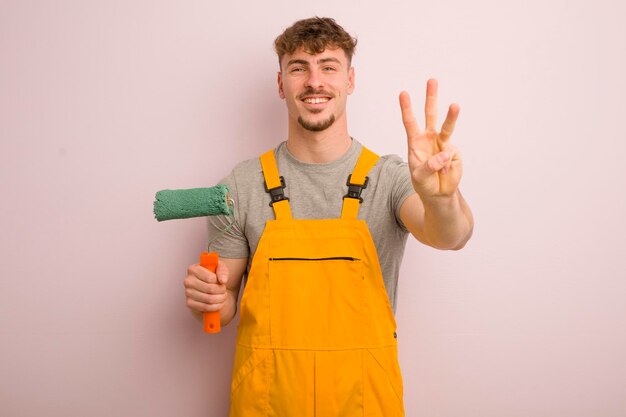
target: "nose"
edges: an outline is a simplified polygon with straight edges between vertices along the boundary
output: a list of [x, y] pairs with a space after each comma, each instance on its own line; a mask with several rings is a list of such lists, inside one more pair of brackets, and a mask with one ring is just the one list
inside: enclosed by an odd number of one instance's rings
[[308, 87], [315, 89], [320, 89], [323, 85], [323, 77], [322, 77], [320, 72], [314, 69], [313, 69], [308, 72], [308, 76], [305, 83], [305, 86]]

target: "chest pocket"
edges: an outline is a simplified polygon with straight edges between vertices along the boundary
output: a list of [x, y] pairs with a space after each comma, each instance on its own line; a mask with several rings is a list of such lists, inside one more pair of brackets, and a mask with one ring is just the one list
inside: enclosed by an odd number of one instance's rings
[[363, 344], [365, 320], [363, 257], [362, 243], [355, 239], [292, 239], [286, 238], [270, 242], [268, 265], [270, 322], [271, 326], [270, 335], [273, 346], [284, 348], [332, 349], [354, 348]]

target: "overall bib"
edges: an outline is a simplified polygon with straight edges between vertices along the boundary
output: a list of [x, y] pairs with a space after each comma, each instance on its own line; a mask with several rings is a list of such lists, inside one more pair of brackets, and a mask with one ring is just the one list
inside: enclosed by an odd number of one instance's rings
[[365, 221], [357, 219], [361, 190], [367, 186], [367, 174], [379, 159], [377, 155], [364, 148], [349, 180], [349, 192], [344, 198], [341, 219], [305, 220], [292, 219], [289, 201], [284, 195], [284, 180], [279, 176], [273, 150], [260, 156], [266, 187], [271, 197], [276, 220], [268, 220], [256, 251], [242, 298], [231, 389], [230, 417], [404, 417], [402, 381], [397, 356], [396, 325], [384, 285], [376, 249]]

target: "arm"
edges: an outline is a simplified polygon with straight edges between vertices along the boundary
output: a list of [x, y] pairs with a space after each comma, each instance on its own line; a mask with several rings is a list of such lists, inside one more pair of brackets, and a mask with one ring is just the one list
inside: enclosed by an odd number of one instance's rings
[[473, 217], [470, 209], [459, 191], [454, 197], [424, 203], [417, 193], [407, 198], [400, 208], [400, 219], [414, 237], [419, 241], [429, 246], [439, 249], [457, 250], [463, 248], [472, 235], [473, 227]]
[[196, 319], [202, 323], [202, 312], [220, 310], [221, 325], [225, 326], [233, 319], [237, 310], [237, 301], [242, 278], [246, 270], [248, 258], [220, 258], [217, 269], [215, 274], [197, 264], [190, 265], [184, 282], [187, 305]]
[[449, 143], [460, 109], [458, 105], [452, 104], [440, 131], [436, 131], [437, 115], [437, 81], [432, 79], [427, 82], [426, 103], [425, 107], [426, 125], [424, 130], [420, 129], [414, 117], [409, 95], [405, 92], [401, 93], [400, 100], [403, 122], [407, 133], [408, 151], [408, 161], [411, 179], [416, 194], [407, 198], [400, 208], [400, 219], [416, 239], [425, 244], [440, 249], [461, 249], [470, 238], [473, 230], [473, 218], [470, 208], [462, 196], [458, 188], [462, 172], [462, 161], [459, 151]]

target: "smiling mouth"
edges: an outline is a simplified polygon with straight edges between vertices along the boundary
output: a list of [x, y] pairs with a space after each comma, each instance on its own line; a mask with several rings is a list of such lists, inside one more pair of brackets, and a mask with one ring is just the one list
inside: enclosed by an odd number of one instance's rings
[[327, 97], [307, 97], [309, 98], [304, 98], [303, 101], [308, 104], [318, 104], [325, 103], [331, 100]]

